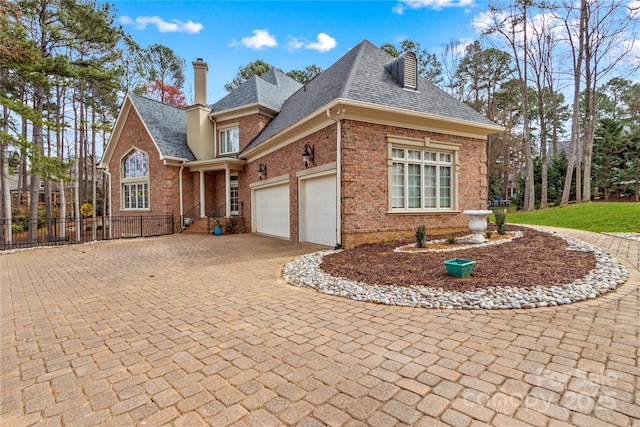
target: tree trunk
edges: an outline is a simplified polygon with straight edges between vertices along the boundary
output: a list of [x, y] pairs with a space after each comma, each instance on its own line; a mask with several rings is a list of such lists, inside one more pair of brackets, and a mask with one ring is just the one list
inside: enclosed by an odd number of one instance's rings
[[[27, 159], [28, 153], [26, 147], [22, 146], [20, 150], [20, 164], [18, 180], [18, 193], [17, 208], [20, 209], [20, 213], [22, 214], [23, 194], [27, 188]], [[28, 140], [28, 123], [23, 117], [21, 120], [21, 133], [24, 141]], [[23, 87], [21, 90], [21, 98], [23, 103], [26, 104], [26, 92]]]
[[[524, 211], [532, 211], [535, 207], [535, 190], [533, 156], [530, 133], [530, 124], [528, 100], [528, 79], [527, 42], [527, 36], [526, 25], [524, 25], [524, 46], [525, 52], [523, 60], [522, 98], [523, 102], [523, 139], [525, 151], [525, 160], [526, 164], [525, 169], [526, 173], [525, 182], [525, 188]], [[524, 22], [527, 22], [527, 3], [524, 1], [523, 6]]]
[[[9, 180], [8, 141], [0, 140], [1, 151], [0, 154], [0, 166], [1, 178], [0, 185], [2, 189], [2, 197], [1, 201], [2, 209], [0, 213], [0, 219], [4, 219], [2, 234], [3, 234], [3, 240], [5, 244], [12, 244], [12, 204]], [[8, 132], [8, 126], [9, 110], [5, 105], [3, 108], [3, 114], [4, 132]]]
[[[46, 219], [47, 235], [50, 240], [54, 236], [52, 220], [52, 188], [51, 181], [48, 176], [44, 183], [45, 209]], [[47, 139], [47, 157], [51, 158], [51, 126], [48, 126]], [[49, 114], [48, 120], [51, 119], [49, 110], [47, 113]]]
[[574, 60], [574, 88], [572, 117], [571, 138], [567, 170], [565, 178], [562, 197], [560, 205], [564, 206], [568, 205], [571, 190], [571, 186], [573, 179], [574, 168], [575, 166], [578, 179], [580, 171], [578, 163], [578, 151], [580, 134], [579, 117], [580, 110], [579, 108], [581, 77], [581, 72], [583, 60], [584, 41], [584, 31], [586, 16], [587, 0], [581, 0], [580, 7], [580, 25], [577, 56]]
[[596, 116], [595, 101], [597, 94], [592, 72], [588, 65], [586, 68], [586, 84], [587, 90], [585, 91], [588, 95], [585, 101], [585, 114], [584, 137], [583, 142], [584, 146], [583, 153], [583, 162], [584, 166], [583, 179], [582, 201], [587, 202], [591, 201], [591, 174], [593, 150], [593, 142], [595, 131]]
[[[30, 242], [37, 242], [38, 213], [38, 208], [40, 189], [40, 179], [39, 172], [32, 167], [31, 172], [30, 205], [30, 213], [28, 238]], [[32, 136], [33, 142], [33, 149], [32, 158], [37, 158], [43, 155], [43, 129], [42, 124], [34, 123]], [[36, 85], [34, 93], [34, 110], [39, 117], [42, 117], [44, 109], [45, 90], [42, 85]]]

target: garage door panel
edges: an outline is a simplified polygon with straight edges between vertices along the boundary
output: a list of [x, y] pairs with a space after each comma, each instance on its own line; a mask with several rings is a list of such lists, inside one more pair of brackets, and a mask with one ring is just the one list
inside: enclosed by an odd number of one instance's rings
[[336, 176], [332, 174], [316, 178], [311, 178], [304, 181], [304, 191], [302, 215], [304, 215], [301, 222], [303, 227], [302, 236], [305, 241], [330, 246], [336, 245]]
[[289, 203], [289, 184], [284, 184], [255, 190], [256, 228], [256, 232], [286, 238], [290, 238]]

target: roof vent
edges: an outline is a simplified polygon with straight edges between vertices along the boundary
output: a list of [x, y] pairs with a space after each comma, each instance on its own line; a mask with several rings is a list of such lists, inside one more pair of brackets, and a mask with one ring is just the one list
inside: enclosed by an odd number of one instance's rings
[[412, 52], [406, 52], [389, 63], [385, 67], [393, 76], [403, 88], [417, 90], [417, 62], [416, 55]]

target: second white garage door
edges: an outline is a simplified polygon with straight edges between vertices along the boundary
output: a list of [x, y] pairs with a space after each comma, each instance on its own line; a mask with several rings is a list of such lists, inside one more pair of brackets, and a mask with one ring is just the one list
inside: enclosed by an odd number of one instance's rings
[[300, 219], [300, 227], [301, 241], [315, 243], [329, 246], [333, 246], [337, 243], [336, 229], [336, 174], [331, 174], [313, 178], [305, 179], [300, 181], [302, 193]]
[[255, 190], [255, 217], [256, 223], [255, 230], [260, 233], [286, 238], [290, 238], [289, 203], [289, 184], [284, 184]]

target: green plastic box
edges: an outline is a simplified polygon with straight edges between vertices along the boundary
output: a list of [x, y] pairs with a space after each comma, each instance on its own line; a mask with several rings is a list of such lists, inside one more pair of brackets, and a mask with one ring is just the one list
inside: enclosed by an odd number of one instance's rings
[[476, 261], [458, 258], [454, 258], [443, 262], [446, 268], [448, 274], [461, 278], [466, 278], [470, 276]]

